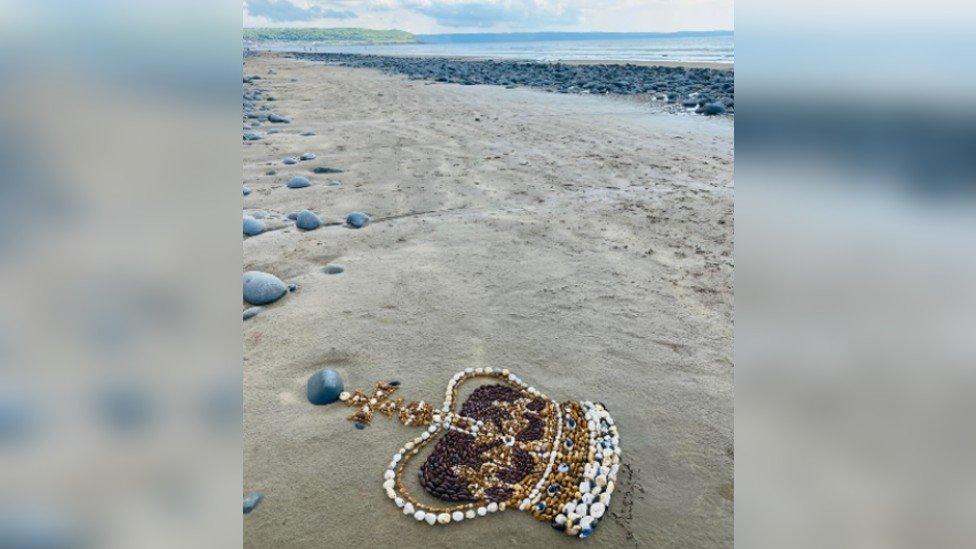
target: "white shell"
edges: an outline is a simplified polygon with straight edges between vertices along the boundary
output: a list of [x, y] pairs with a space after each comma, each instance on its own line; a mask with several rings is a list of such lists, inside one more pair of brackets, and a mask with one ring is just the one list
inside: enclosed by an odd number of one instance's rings
[[404, 514], [410, 515], [414, 515], [415, 511], [413, 504], [408, 502], [404, 505], [403, 510]]
[[396, 497], [394, 500], [395, 505], [399, 508], [403, 508], [405, 505], [405, 501], [400, 497]]
[[383, 485], [384, 489], [389, 490], [393, 489], [394, 485], [394, 481], [393, 479], [389, 479], [385, 481], [384, 481]]
[[571, 502], [568, 502], [565, 506], [564, 504], [563, 512], [566, 514], [573, 512], [575, 508], [575, 503]]
[[584, 516], [580, 521], [579, 525], [581, 528], [585, 528], [591, 526], [595, 519], [591, 516]]
[[487, 513], [487, 509], [484, 507], [479, 507], [476, 512], [478, 516], [485, 516]]
[[487, 507], [487, 511], [493, 513], [497, 511], [498, 511], [498, 504], [495, 502], [490, 502]]
[[434, 513], [428, 512], [426, 513], [425, 514], [424, 519], [428, 524], [433, 525], [437, 522], [437, 517]]
[[465, 517], [464, 513], [460, 511], [455, 511], [451, 516], [451, 517], [454, 522], [458, 522], [462, 521]]
[[600, 475], [596, 477], [595, 481], [598, 486], [606, 486], [607, 482], [607, 477], [604, 475]]
[[567, 522], [567, 518], [564, 514], [560, 514], [555, 517], [554, 522], [559, 525], [563, 525]]
[[445, 512], [446, 513], [442, 513], [437, 516], [437, 522], [441, 524], [446, 524], [450, 523], [451, 519], [451, 515]]
[[579, 484], [579, 491], [582, 493], [589, 493], [591, 486], [590, 482], [587, 480], [585, 480]]
[[384, 475], [384, 479], [388, 480], [393, 479], [394, 479], [395, 475], [395, 471], [389, 469], [385, 471]]
[[474, 519], [476, 516], [476, 512], [474, 509], [470, 509], [465, 512], [465, 517], [468, 519]]
[[576, 507], [574, 512], [579, 515], [584, 516], [587, 514], [587, 505], [582, 503], [581, 503], [576, 506]]
[[426, 514], [423, 510], [419, 510], [414, 513], [414, 518], [419, 521], [421, 521], [425, 519]]
[[606, 508], [604, 504], [600, 502], [595, 502], [590, 508], [590, 516], [597, 518], [599, 518], [603, 516], [606, 510]]

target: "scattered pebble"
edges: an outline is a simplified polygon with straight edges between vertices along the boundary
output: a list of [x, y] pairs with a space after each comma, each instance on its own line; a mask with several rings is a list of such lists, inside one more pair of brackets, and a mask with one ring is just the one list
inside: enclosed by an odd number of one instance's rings
[[255, 236], [263, 233], [266, 229], [266, 224], [262, 221], [246, 215], [243, 219], [243, 234], [247, 236]]
[[293, 165], [298, 163], [299, 161], [298, 159], [292, 156], [289, 156], [284, 158], [282, 162], [286, 165]]
[[286, 117], [273, 114], [269, 114], [267, 118], [268, 121], [274, 123], [281, 123], [285, 124], [292, 123], [290, 119]]
[[243, 134], [243, 140], [246, 141], [255, 141], [263, 139], [260, 135], [254, 132], [247, 132]]
[[354, 424], [356, 429], [361, 430], [365, 429], [365, 424], [361, 422], [357, 422]]
[[273, 169], [270, 169], [264, 173], [269, 176], [273, 176], [277, 174], [277, 170]]
[[287, 183], [287, 187], [295, 189], [308, 187], [312, 184], [309, 179], [303, 176], [295, 176]]
[[251, 194], [252, 191], [248, 186], [244, 185], [243, 188], [243, 196], [247, 196], [247, 195]]
[[328, 264], [323, 268], [323, 272], [327, 274], [333, 275], [343, 273], [345, 269], [344, 265], [338, 264]]
[[311, 129], [305, 129], [301, 134], [301, 136], [312, 136], [317, 135], [315, 131]]
[[307, 153], [303, 153], [300, 157], [300, 160], [305, 161], [315, 160], [316, 156], [315, 154], [311, 152], [305, 152]]
[[312, 172], [318, 174], [327, 174], [342, 173], [344, 170], [328, 167], [323, 166], [319, 166], [312, 169]]
[[247, 309], [243, 311], [243, 320], [247, 320], [257, 315], [263, 311], [264, 307], [259, 306], [255, 306]]
[[282, 297], [287, 291], [286, 285], [277, 277], [268, 273], [257, 271], [250, 271], [243, 274], [243, 297], [245, 301], [253, 305], [265, 305], [276, 301]]
[[346, 219], [346, 223], [352, 227], [357, 229], [365, 227], [370, 221], [370, 217], [364, 213], [360, 212], [351, 212]]
[[256, 508], [264, 498], [263, 494], [259, 492], [252, 492], [245, 497], [243, 501], [243, 514], [248, 514]]
[[261, 210], [256, 210], [250, 213], [251, 217], [255, 218], [256, 219], [265, 219], [268, 215], [269, 214], [265, 211]]
[[701, 109], [701, 113], [707, 115], [715, 115], [724, 114], [726, 110], [725, 106], [720, 103], [709, 103], [704, 105]]
[[299, 213], [298, 211], [294, 211], [287, 214], [287, 219], [292, 220], [297, 220]]
[[289, 292], [294, 292], [298, 290], [297, 284], [291, 283], [293, 284], [289, 284], [288, 287]]
[[277, 128], [272, 128], [267, 131], [268, 134], [276, 134], [281, 132], [281, 130]]
[[332, 369], [323, 369], [316, 372], [308, 379], [307, 386], [307, 398], [312, 404], [319, 405], [323, 405], [335, 402], [338, 398], [344, 387], [342, 379], [338, 372]]
[[320, 218], [313, 212], [309, 210], [303, 210], [298, 215], [296, 219], [296, 226], [300, 229], [308, 231], [316, 229], [320, 227], [322, 223]]

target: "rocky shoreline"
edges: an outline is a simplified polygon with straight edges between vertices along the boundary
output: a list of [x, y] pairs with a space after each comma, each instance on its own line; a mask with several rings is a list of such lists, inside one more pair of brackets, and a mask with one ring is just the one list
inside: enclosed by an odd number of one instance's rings
[[373, 68], [388, 73], [403, 74], [410, 78], [467, 85], [481, 84], [536, 88], [559, 93], [639, 95], [681, 106], [702, 114], [715, 114], [734, 113], [734, 71], [697, 68], [650, 66], [627, 64], [577, 64], [419, 57], [404, 57], [352, 54], [291, 52], [287, 55], [293, 58], [322, 62], [353, 68]]

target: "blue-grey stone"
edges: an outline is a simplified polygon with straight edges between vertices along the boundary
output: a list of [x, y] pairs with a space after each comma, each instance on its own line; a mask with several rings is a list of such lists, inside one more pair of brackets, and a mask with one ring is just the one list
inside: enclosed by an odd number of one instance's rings
[[720, 103], [708, 103], [702, 107], [701, 112], [706, 115], [718, 115], [726, 112], [725, 106]]
[[249, 236], [255, 236], [263, 233], [266, 229], [266, 224], [262, 221], [246, 215], [243, 219], [243, 234]]
[[262, 219], [266, 218], [269, 214], [265, 211], [261, 210], [256, 210], [250, 213], [251, 217], [255, 218], [256, 219]]
[[292, 156], [287, 156], [289, 157], [285, 157], [282, 161], [285, 165], [293, 165], [298, 163], [299, 161], [298, 159]]
[[243, 196], [247, 196], [247, 195], [251, 194], [252, 190], [248, 187], [245, 184], [243, 187]]
[[360, 212], [351, 212], [346, 219], [347, 224], [354, 228], [361, 228], [367, 225], [370, 221], [370, 217], [364, 213]]
[[305, 129], [301, 134], [301, 136], [312, 136], [317, 135], [315, 131], [311, 129]]
[[287, 187], [295, 189], [308, 187], [312, 184], [309, 179], [303, 176], [295, 176], [287, 182]]
[[290, 220], [297, 220], [299, 213], [300, 212], [294, 211], [287, 214], [287, 218]]
[[316, 157], [315, 153], [307, 152], [305, 153], [304, 153], [300, 156], [300, 160], [305, 161], [314, 160]]
[[323, 269], [324, 273], [332, 275], [337, 274], [344, 272], [345, 268], [342, 264], [327, 264]]
[[247, 309], [243, 311], [243, 320], [247, 320], [257, 315], [263, 311], [264, 307], [259, 306], [255, 306]]
[[331, 403], [337, 401], [344, 387], [342, 379], [338, 372], [332, 369], [323, 369], [316, 372], [308, 379], [307, 386], [307, 398], [313, 404], [322, 405]]
[[315, 213], [309, 210], [303, 210], [298, 215], [296, 219], [296, 225], [299, 229], [306, 230], [313, 230], [319, 228], [321, 225], [321, 220]]
[[277, 128], [272, 128], [267, 131], [268, 135], [272, 134], [276, 134], [281, 132], [281, 130]]
[[246, 141], [256, 141], [262, 139], [260, 135], [254, 132], [247, 132], [243, 134], [243, 140]]
[[268, 273], [257, 271], [250, 271], [243, 274], [243, 297], [245, 301], [253, 305], [265, 305], [276, 301], [282, 297], [287, 291], [287, 286], [277, 277]]
[[245, 497], [243, 501], [243, 514], [248, 514], [256, 508], [264, 498], [263, 494], [259, 492], [252, 492]]
[[287, 124], [291, 122], [289, 118], [282, 116], [274, 114], [270, 114], [267, 118], [268, 121], [274, 123], [282, 123]]

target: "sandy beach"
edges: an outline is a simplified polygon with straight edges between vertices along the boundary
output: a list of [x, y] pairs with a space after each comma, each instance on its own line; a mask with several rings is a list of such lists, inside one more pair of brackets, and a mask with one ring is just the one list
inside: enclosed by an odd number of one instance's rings
[[[275, 100], [262, 103], [292, 123], [261, 125], [261, 140], [244, 143], [243, 183], [253, 191], [243, 199], [245, 212], [265, 211], [268, 231], [243, 241], [243, 269], [269, 272], [298, 288], [243, 324], [244, 382], [244, 491], [261, 491], [266, 499], [243, 520], [246, 547], [505, 547], [509, 546], [728, 547], [733, 545], [733, 118], [667, 113], [631, 98], [550, 93], [530, 89], [444, 84], [263, 54], [245, 59], [244, 74], [261, 76], [255, 84]], [[556, 400], [585, 399], [606, 403], [620, 430], [624, 464], [608, 516], [588, 541], [570, 538], [516, 509], [466, 523], [433, 528], [403, 515], [384, 495], [381, 477], [394, 451], [418, 431], [379, 416], [362, 431], [346, 419], [352, 412], [340, 403], [313, 407], [305, 397], [305, 381], [318, 368], [336, 368], [349, 389], [370, 389], [377, 381], [400, 380], [399, 397], [440, 401], [449, 378], [461, 368], [485, 366], [508, 368]], [[285, 215], [306, 208], [316, 211], [328, 225], [303, 233]], [[358, 231], [339, 224], [351, 210], [369, 213], [373, 223]], [[284, 185], [294, 175], [308, 176], [313, 186], [292, 190]], [[316, 159], [284, 166], [283, 157], [312, 152]], [[322, 272], [330, 262], [346, 267], [341, 275]], [[313, 174], [319, 166], [341, 169], [341, 173]]]

